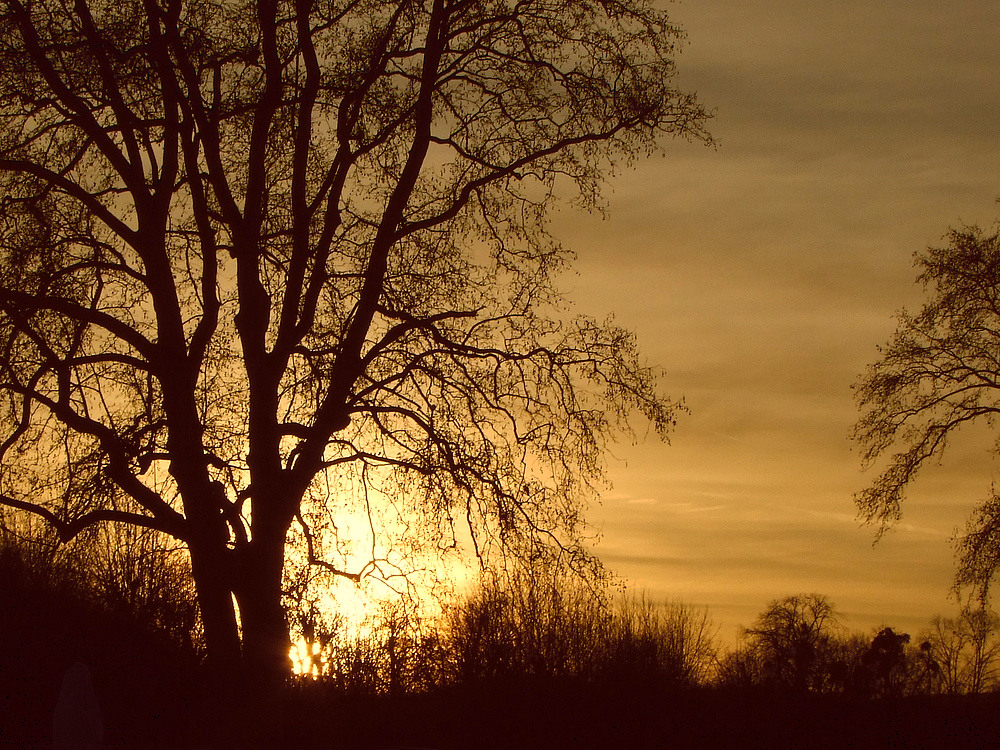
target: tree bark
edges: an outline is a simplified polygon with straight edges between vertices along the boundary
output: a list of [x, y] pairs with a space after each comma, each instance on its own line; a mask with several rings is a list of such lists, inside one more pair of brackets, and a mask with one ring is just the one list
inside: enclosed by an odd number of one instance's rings
[[289, 626], [282, 601], [282, 581], [286, 524], [277, 532], [254, 537], [242, 556], [237, 584], [234, 591], [239, 608], [242, 637], [242, 658], [243, 708], [246, 717], [241, 726], [253, 742], [267, 746], [276, 743], [279, 718], [277, 711], [281, 691], [291, 674]]

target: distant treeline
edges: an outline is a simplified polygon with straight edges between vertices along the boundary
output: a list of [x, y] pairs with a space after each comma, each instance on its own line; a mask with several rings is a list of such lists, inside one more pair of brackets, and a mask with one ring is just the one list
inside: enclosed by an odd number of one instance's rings
[[[516, 703], [531, 696], [573, 713], [597, 695], [648, 702], [659, 696], [741, 694], [753, 701], [800, 701], [812, 696], [837, 696], [865, 702], [996, 691], [1000, 664], [1000, 624], [994, 612], [966, 607], [955, 619], [937, 618], [915, 637], [886, 628], [871, 634], [848, 633], [838, 626], [836, 609], [826, 597], [814, 594], [793, 596], [771, 603], [745, 631], [736, 649], [720, 649], [706, 609], [616, 595], [566, 574], [518, 574], [498, 578], [444, 607], [443, 615], [430, 620], [404, 599], [385, 605], [364, 634], [344, 627], [337, 618], [298, 617], [296, 623], [308, 656], [289, 685], [288, 721], [306, 738], [319, 719], [359, 701], [395, 700], [394, 722], [408, 715], [399, 700], [416, 701], [451, 695], [450, 701], [485, 695], [492, 710], [536, 711]], [[51, 711], [63, 671], [79, 660], [90, 667], [105, 717], [107, 744], [134, 744], [136, 736], [150, 746], [176, 747], [195, 734], [202, 707], [199, 689], [200, 627], [184, 555], [164, 550], [159, 540], [139, 534], [126, 545], [104, 545], [98, 537], [70, 553], [5, 534], [0, 535], [0, 650], [3, 702], [0, 706], [0, 742], [48, 741]]]
[[1000, 688], [1000, 618], [987, 608], [966, 606], [953, 618], [935, 617], [926, 629], [913, 636], [886, 626], [870, 634], [848, 632], [839, 625], [837, 609], [825, 596], [814, 594], [791, 596], [772, 602], [742, 634], [738, 647], [721, 649], [707, 610], [682, 604], [653, 602], [644, 598], [608, 597], [570, 579], [547, 579], [520, 575], [501, 584], [491, 583], [448, 607], [442, 619], [425, 623], [403, 604], [386, 606], [368, 635], [341, 632], [311, 633], [313, 661], [307, 677], [345, 694], [417, 693], [453, 685], [543, 677], [595, 683], [623, 682], [655, 685], [662, 688], [707, 687], [844, 695], [863, 699], [946, 694], [980, 694]]

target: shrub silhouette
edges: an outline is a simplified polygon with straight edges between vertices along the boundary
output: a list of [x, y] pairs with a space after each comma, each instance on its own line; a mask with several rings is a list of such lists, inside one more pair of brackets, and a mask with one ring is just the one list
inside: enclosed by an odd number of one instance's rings
[[321, 645], [319, 681], [341, 693], [356, 695], [422, 693], [449, 686], [518, 683], [535, 680], [567, 680], [584, 683], [638, 681], [676, 687], [705, 683], [717, 658], [713, 631], [706, 612], [678, 604], [659, 605], [645, 599], [615, 599], [571, 577], [545, 578], [522, 574], [486, 583], [446, 608], [443, 616], [435, 621], [422, 621], [417, 609], [400, 602], [385, 606], [369, 634], [352, 637], [338, 625], [324, 633], [313, 632], [313, 642]]
[[715, 659], [714, 635], [706, 613], [680, 604], [658, 605], [644, 598], [612, 599], [572, 579], [545, 581], [523, 574], [504, 586], [494, 584], [485, 586], [449, 612], [445, 634], [453, 681], [463, 682], [534, 676], [581, 679], [587, 681], [654, 681], [675, 686], [692, 686], [705, 680]]
[[[195, 636], [188, 635], [187, 642], [157, 624], [172, 619], [166, 613], [181, 603], [174, 599], [177, 589], [157, 600], [149, 581], [133, 578], [139, 600], [114, 600], [110, 583], [92, 563], [105, 551], [92, 543], [85, 566], [78, 555], [70, 558], [54, 545], [25, 542], [9, 528], [0, 529], [0, 617], [0, 665], [0, 744], [47, 744], [51, 742], [52, 718], [64, 674], [77, 661], [89, 669], [104, 723], [107, 744], [174, 745], [186, 736], [191, 708], [188, 702], [198, 661]], [[114, 551], [121, 563], [132, 553], [125, 546]], [[154, 738], [147, 737], [151, 728], [157, 730]], [[176, 622], [184, 618], [178, 609]]]

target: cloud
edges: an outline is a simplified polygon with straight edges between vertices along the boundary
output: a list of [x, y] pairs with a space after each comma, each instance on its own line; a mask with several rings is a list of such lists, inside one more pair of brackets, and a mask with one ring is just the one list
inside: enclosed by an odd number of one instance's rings
[[641, 498], [628, 498], [625, 502], [630, 505], [653, 505], [657, 503], [656, 498], [646, 497]]
[[913, 618], [945, 609], [953, 571], [951, 537], [988, 486], [994, 469], [985, 450], [993, 439], [974, 430], [952, 445], [944, 464], [924, 471], [904, 505], [904, 521], [873, 548], [874, 529], [859, 525], [851, 497], [868, 482], [846, 436], [857, 414], [849, 387], [893, 331], [896, 312], [921, 305], [921, 289], [914, 283], [913, 252], [939, 241], [951, 225], [991, 222], [996, 215], [1000, 63], [1000, 6], [991, 0], [899, 3], [699, 0], [671, 5], [671, 14], [691, 35], [679, 63], [681, 86], [695, 89], [719, 114], [712, 126], [722, 145], [714, 150], [680, 142], [667, 144], [665, 158], [646, 161], [609, 182], [609, 220], [566, 213], [555, 216], [554, 232], [579, 253], [578, 277], [566, 281], [581, 310], [601, 317], [612, 310], [620, 323], [635, 330], [648, 359], [664, 369], [664, 389], [686, 397], [693, 414], [682, 419], [670, 447], [652, 443], [617, 450], [628, 462], [610, 464], [617, 490], [593, 516], [605, 535], [598, 552], [640, 587], [717, 606], [731, 617], [752, 615], [773, 598], [806, 591], [825, 593], [868, 625], [890, 616]]
[[708, 510], [699, 518], [680, 502], [605, 523], [605, 539], [596, 549], [611, 568], [654, 596], [725, 605], [714, 616], [727, 632], [735, 633], [738, 625], [746, 625], [769, 601], [794, 593], [815, 592], [826, 594], [838, 605], [850, 610], [847, 624], [859, 629], [869, 628], [886, 618], [915, 617], [922, 610], [930, 618], [926, 588], [936, 590], [937, 609], [943, 609], [953, 570], [947, 553], [951, 547], [939, 531], [910, 524], [900, 526], [880, 544], [873, 547], [871, 530], [860, 527], [856, 519], [846, 514], [818, 512], [811, 508], [759, 503]]

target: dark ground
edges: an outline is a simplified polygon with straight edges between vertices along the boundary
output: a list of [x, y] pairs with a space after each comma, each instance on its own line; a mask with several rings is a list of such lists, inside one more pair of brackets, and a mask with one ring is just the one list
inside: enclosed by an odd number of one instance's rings
[[[438, 750], [550, 750], [573, 748], [970, 748], [1000, 746], [1000, 696], [951, 697], [941, 696], [879, 701], [855, 701], [836, 696], [782, 696], [701, 690], [677, 692], [652, 690], [634, 686], [587, 686], [547, 683], [449, 689], [433, 695], [369, 698], [332, 696], [311, 688], [294, 691], [273, 707], [277, 723], [276, 734], [265, 740], [259, 735], [218, 743], [226, 747], [278, 747], [341, 750], [385, 748], [432, 748]], [[201, 748], [192, 718], [199, 711], [189, 687], [152, 681], [145, 685], [99, 669], [93, 670], [107, 747], [142, 748]], [[0, 723], [0, 743], [7, 747], [49, 746], [51, 739], [51, 718], [60, 680], [4, 671]]]
[[[433, 694], [392, 697], [345, 697], [306, 683], [290, 690], [266, 709], [275, 727], [270, 737], [254, 730], [237, 739], [225, 733], [217, 744], [222, 747], [294, 748], [336, 750], [387, 748], [429, 748], [437, 750], [520, 750], [684, 748], [965, 748], [1000, 747], [1000, 695], [960, 697], [938, 696], [876, 701], [851, 700], [842, 696], [790, 695], [709, 690], [674, 690], [630, 680], [591, 685], [550, 680], [522, 680], [516, 683], [452, 687]], [[192, 657], [158, 635], [58, 591], [50, 591], [23, 576], [0, 576], [0, 745], [7, 747], [51, 747], [52, 719], [64, 672], [77, 661], [88, 665], [101, 714], [106, 748], [199, 748], [206, 703], [197, 683]]]
[[[853, 701], [833, 696], [786, 697], [717, 692], [709, 690], [657, 693], [626, 687], [618, 689], [536, 685], [517, 689], [454, 689], [440, 695], [371, 701], [340, 701], [321, 711], [300, 702], [296, 709], [302, 713], [288, 723], [282, 745], [308, 747], [423, 747], [450, 750], [467, 749], [658, 748], [972, 748], [1000, 746], [1000, 696], [953, 698], [943, 696], [874, 702]], [[330, 742], [317, 742], [324, 735]]]

